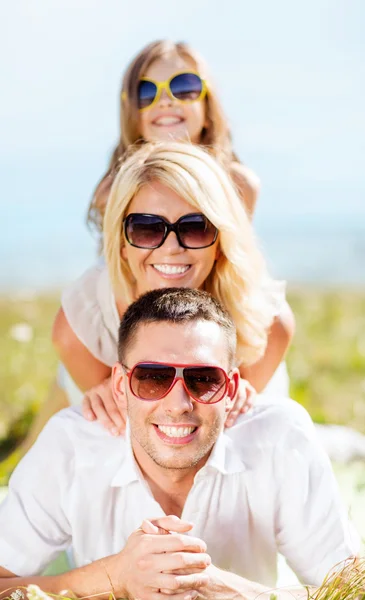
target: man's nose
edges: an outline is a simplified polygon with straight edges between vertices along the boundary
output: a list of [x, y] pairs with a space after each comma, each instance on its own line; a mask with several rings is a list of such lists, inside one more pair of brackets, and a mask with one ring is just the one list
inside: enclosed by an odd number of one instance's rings
[[186, 390], [184, 386], [183, 382], [179, 377], [175, 382], [172, 388], [165, 398], [162, 399], [164, 409], [166, 413], [175, 416], [175, 417], [183, 414], [187, 412], [192, 412], [194, 407], [193, 402]]

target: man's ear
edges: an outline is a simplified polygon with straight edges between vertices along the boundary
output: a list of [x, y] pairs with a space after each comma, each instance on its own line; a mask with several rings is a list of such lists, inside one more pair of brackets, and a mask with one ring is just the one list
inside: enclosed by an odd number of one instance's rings
[[228, 414], [232, 407], [235, 403], [239, 392], [240, 380], [240, 375], [239, 370], [236, 368], [231, 371], [230, 377], [230, 381], [228, 387], [225, 406], [225, 410]]
[[119, 402], [126, 402], [125, 385], [125, 380], [124, 382], [126, 376], [121, 364], [118, 362], [113, 365], [112, 371], [112, 379], [111, 377], [112, 385], [112, 390], [114, 398]]

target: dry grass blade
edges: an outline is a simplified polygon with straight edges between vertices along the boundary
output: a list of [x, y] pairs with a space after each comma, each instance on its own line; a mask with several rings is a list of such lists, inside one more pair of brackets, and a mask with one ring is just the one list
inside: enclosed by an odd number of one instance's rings
[[336, 571], [333, 570], [328, 574], [323, 583], [310, 597], [311, 600], [365, 600], [365, 558], [359, 559], [352, 559], [340, 564], [336, 566]]

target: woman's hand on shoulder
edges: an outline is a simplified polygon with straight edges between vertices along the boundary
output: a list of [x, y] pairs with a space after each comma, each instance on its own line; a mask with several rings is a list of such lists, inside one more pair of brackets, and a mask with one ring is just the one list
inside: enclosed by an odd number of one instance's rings
[[240, 378], [240, 385], [236, 400], [226, 417], [225, 427], [231, 427], [235, 422], [237, 418], [240, 414], [244, 414], [253, 407], [255, 399], [256, 393], [255, 389], [253, 387], [247, 380]]
[[116, 399], [114, 396], [111, 383], [111, 377], [108, 377], [100, 384], [93, 387], [85, 393], [83, 400], [82, 407], [83, 416], [90, 421], [98, 420], [114, 437], [125, 433], [127, 415], [126, 410], [126, 406]]

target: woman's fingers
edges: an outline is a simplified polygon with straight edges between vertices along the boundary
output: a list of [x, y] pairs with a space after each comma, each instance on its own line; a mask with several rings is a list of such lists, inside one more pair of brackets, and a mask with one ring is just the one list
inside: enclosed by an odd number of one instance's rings
[[235, 403], [228, 414], [226, 419], [225, 426], [228, 427], [232, 426], [235, 422], [239, 414], [246, 413], [253, 405], [256, 392], [250, 383], [246, 380], [240, 379], [240, 386]]
[[96, 420], [96, 416], [92, 409], [91, 404], [91, 402], [89, 397], [86, 393], [83, 398], [82, 405], [82, 413], [85, 419], [91, 421], [92, 421]]
[[112, 435], [116, 436], [124, 433], [126, 425], [126, 411], [124, 407], [118, 405], [115, 400], [113, 395], [110, 377], [101, 384], [92, 388], [85, 393], [82, 406], [83, 414], [86, 419], [91, 421], [98, 420]]

